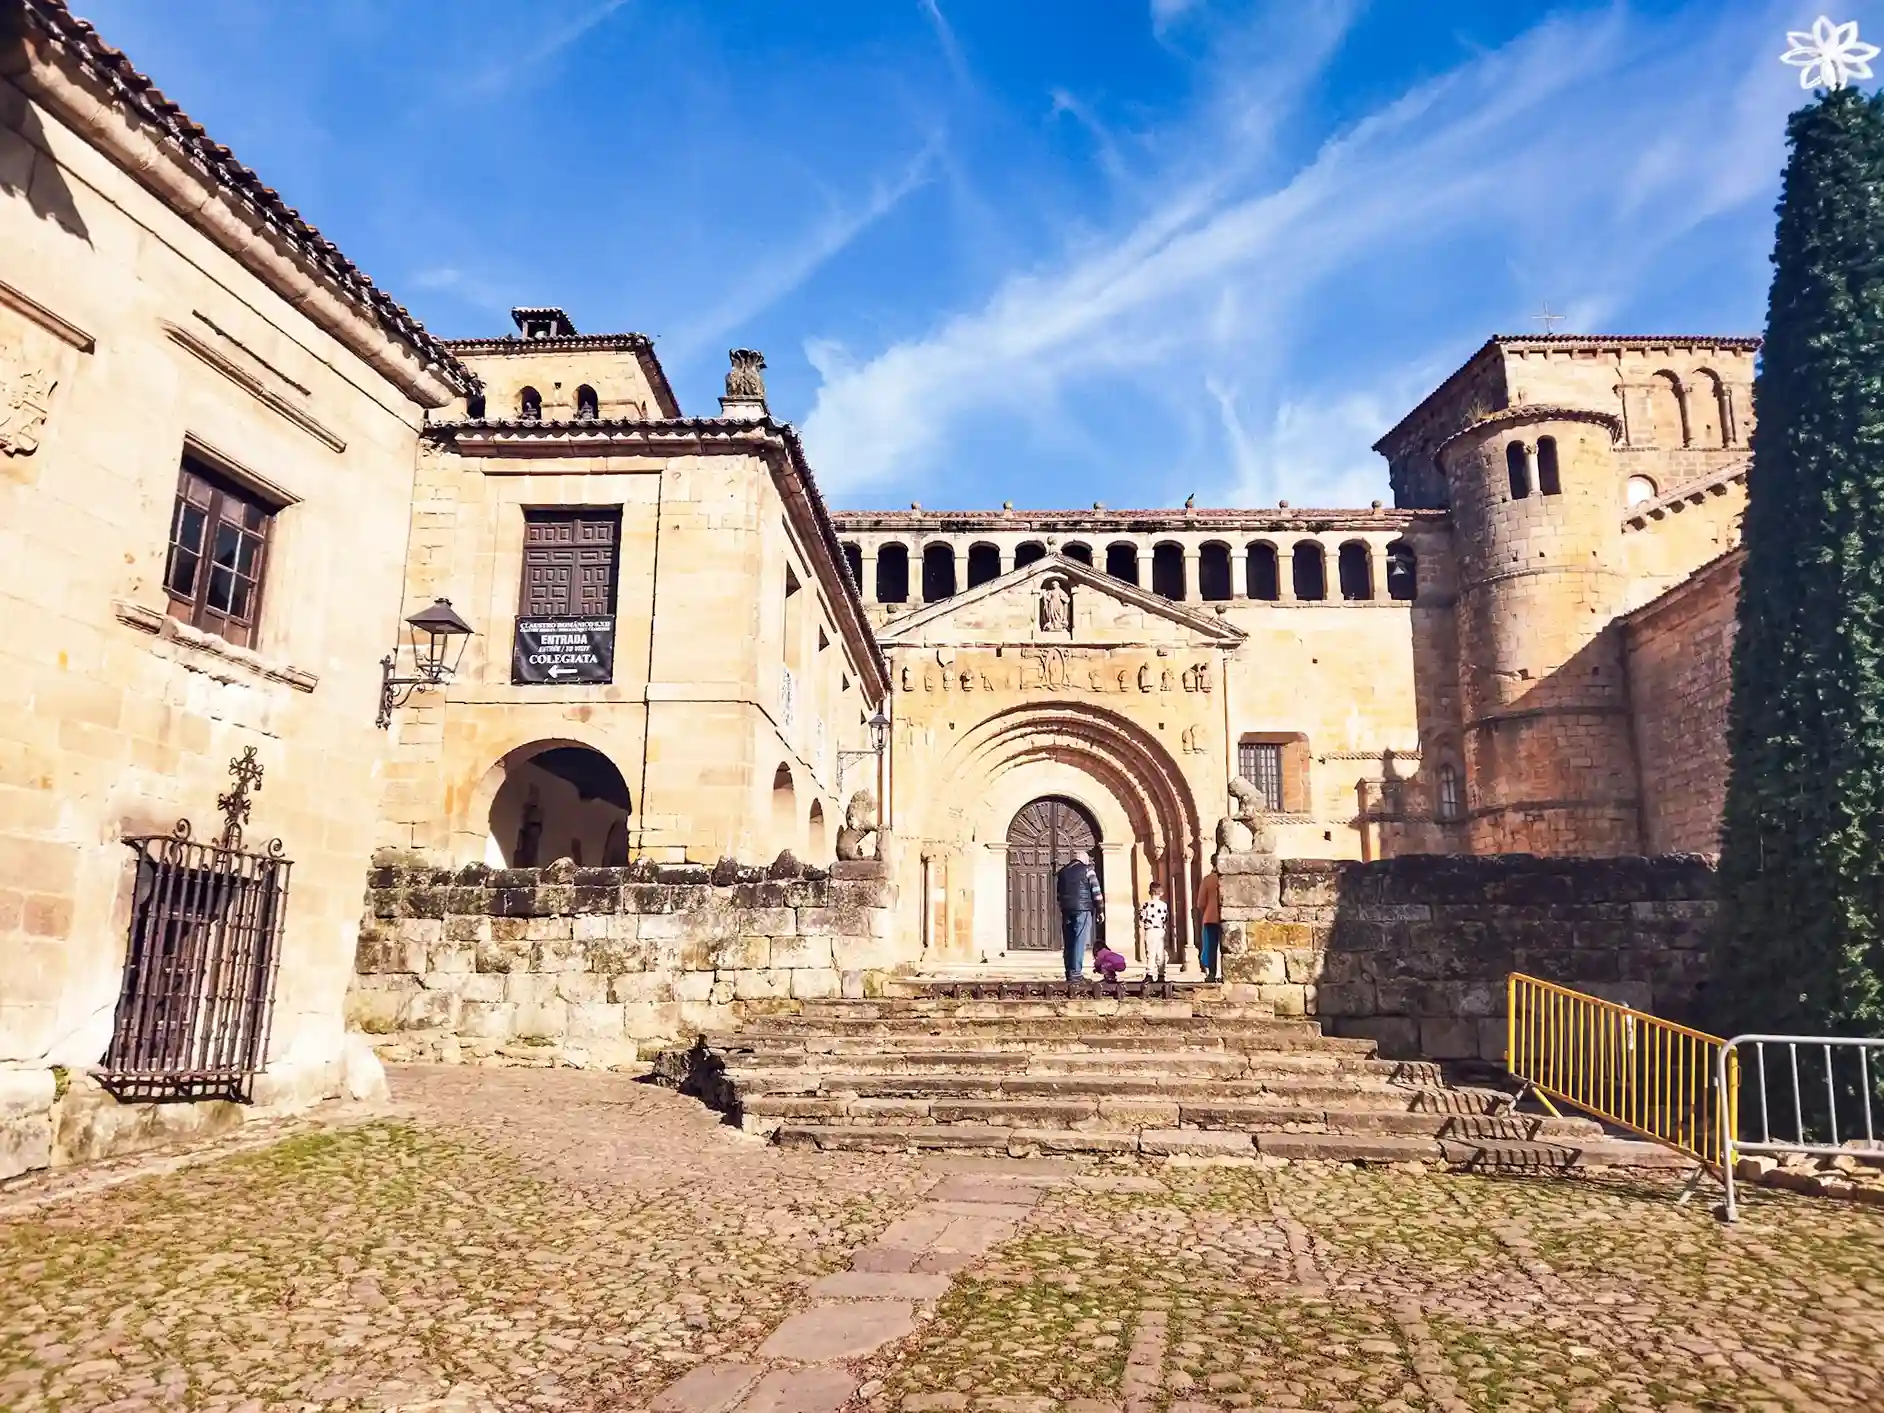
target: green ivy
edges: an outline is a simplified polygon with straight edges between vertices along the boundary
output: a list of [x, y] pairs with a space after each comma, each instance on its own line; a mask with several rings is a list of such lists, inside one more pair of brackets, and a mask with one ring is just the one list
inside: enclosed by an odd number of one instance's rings
[[1766, 335], [1755, 390], [1757, 424], [1752, 443], [1729, 732], [1731, 760], [1722, 831], [1722, 919], [1712, 992], [1715, 1023], [1729, 1031], [1884, 1035], [1884, 101], [1848, 89], [1829, 93], [1793, 114], [1788, 125], [1790, 153], [1780, 202]]

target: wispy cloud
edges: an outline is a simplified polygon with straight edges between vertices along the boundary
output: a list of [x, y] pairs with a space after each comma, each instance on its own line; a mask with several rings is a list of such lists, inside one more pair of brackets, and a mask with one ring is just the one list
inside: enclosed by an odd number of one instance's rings
[[938, 0], [918, 0], [919, 6], [934, 32], [951, 73], [960, 84], [970, 84], [971, 74], [955, 32], [940, 7]]
[[[823, 381], [805, 430], [826, 484], [838, 492], [918, 483], [941, 463], [962, 424], [990, 417], [1034, 426], [1087, 385], [1121, 379], [1193, 388], [1216, 431], [1198, 457], [1224, 495], [1327, 500], [1384, 480], [1367, 446], [1409, 406], [1408, 364], [1441, 371], [1487, 332], [1482, 287], [1488, 275], [1506, 280], [1590, 318], [1627, 306], [1656, 259], [1695, 226], [1758, 201], [1778, 168], [1781, 121], [1794, 96], [1769, 75], [1764, 37], [1782, 14], [1744, 5], [1651, 20], [1621, 9], [1554, 20], [1380, 106], [1286, 171], [1251, 157], [1257, 136], [1291, 121], [1343, 35], [1338, 25], [1274, 53], [1267, 71], [1228, 71], [1186, 127], [1162, 135], [1170, 175], [1129, 221], [1002, 282], [982, 303], [940, 320], [930, 332], [863, 358], [827, 340], [806, 348]], [[1355, 287], [1428, 276], [1437, 262], [1462, 284], [1461, 312], [1435, 315], [1427, 345], [1388, 364], [1371, 352], [1367, 332], [1330, 312], [1360, 308]], [[1439, 258], [1482, 247], [1501, 252], [1506, 272]], [[1318, 373], [1297, 366], [1310, 347], [1327, 363]]]
[[[524, 78], [534, 69], [552, 59], [602, 24], [627, 4], [630, 0], [603, 0], [598, 4], [548, 28], [537, 41], [520, 52], [508, 54], [498, 62], [464, 79], [460, 86], [462, 92], [473, 96], [487, 98], [510, 87]], [[530, 14], [540, 15], [533, 5]]]
[[1161, 35], [1188, 12], [1199, 6], [1201, 0], [1150, 0], [1150, 14], [1154, 32]]
[[866, 230], [886, 216], [929, 179], [939, 148], [933, 141], [920, 150], [895, 178], [875, 184], [865, 199], [851, 207], [834, 207], [796, 242], [750, 266], [732, 280], [716, 301], [664, 343], [664, 354], [678, 362], [692, 356], [720, 336], [739, 327], [799, 287]]

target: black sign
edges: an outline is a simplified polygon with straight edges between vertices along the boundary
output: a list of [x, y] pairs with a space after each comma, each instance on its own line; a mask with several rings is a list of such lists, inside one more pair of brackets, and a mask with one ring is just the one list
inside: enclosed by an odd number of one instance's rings
[[513, 682], [520, 684], [591, 684], [612, 682], [615, 619], [612, 614], [586, 617], [517, 619], [513, 655]]

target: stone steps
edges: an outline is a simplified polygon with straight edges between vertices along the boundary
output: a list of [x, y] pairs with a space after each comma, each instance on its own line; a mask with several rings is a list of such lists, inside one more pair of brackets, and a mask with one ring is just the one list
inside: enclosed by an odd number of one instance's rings
[[995, 1151], [1320, 1158], [1364, 1162], [1418, 1161], [1531, 1170], [1597, 1165], [1660, 1166], [1668, 1155], [1651, 1145], [1609, 1139], [1593, 1121], [1517, 1113], [1503, 1091], [1452, 1085], [1435, 1063], [1382, 1060], [1370, 1040], [1324, 1036], [1314, 1023], [1216, 1000], [1216, 988], [1199, 987], [1175, 999], [1047, 997], [972, 1000], [915, 995], [864, 1001], [807, 1003], [801, 1015], [763, 1017], [738, 1034], [708, 1036], [691, 1051], [663, 1056], [662, 1073], [775, 1142], [841, 1149], [959, 1148]]
[[784, 1124], [772, 1136], [782, 1146], [814, 1147], [829, 1151], [896, 1151], [941, 1150], [1001, 1152], [1013, 1157], [1055, 1152], [1166, 1157], [1259, 1158], [1367, 1163], [1440, 1162], [1468, 1170], [1541, 1172], [1606, 1167], [1682, 1170], [1692, 1166], [1689, 1160], [1657, 1145], [1608, 1137], [1582, 1141], [1515, 1141], [1388, 1134], [1261, 1132], [1185, 1129], [1078, 1130], [1005, 1127], [963, 1123], [922, 1126]]
[[1509, 1097], [1496, 1091], [1397, 1082], [1372, 1076], [1312, 1078], [1280, 1076], [1223, 1080], [1150, 1075], [1106, 1076], [943, 1074], [902, 1075], [881, 1073], [730, 1070], [722, 1072], [717, 1102], [731, 1109], [741, 1097], [856, 1097], [948, 1099], [1086, 1100], [1163, 1098], [1182, 1103], [1233, 1100], [1384, 1111], [1415, 1111], [1443, 1114], [1493, 1114], [1510, 1107]]
[[1601, 1126], [1589, 1120], [1516, 1114], [1456, 1114], [1408, 1109], [1320, 1108], [1281, 1098], [1270, 1100], [1198, 1098], [1184, 1101], [1160, 1097], [1065, 1099], [754, 1095], [740, 1100], [740, 1127], [764, 1135], [785, 1126], [891, 1126], [964, 1125], [1013, 1129], [1089, 1129], [1098, 1131], [1199, 1129], [1254, 1133], [1287, 1131], [1402, 1135], [1500, 1141], [1585, 1140], [1602, 1136]]

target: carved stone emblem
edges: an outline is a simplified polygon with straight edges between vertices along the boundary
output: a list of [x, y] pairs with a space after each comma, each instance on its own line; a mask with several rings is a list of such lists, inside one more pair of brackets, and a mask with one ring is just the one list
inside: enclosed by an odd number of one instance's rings
[[1047, 632], [1069, 632], [1071, 620], [1071, 593], [1065, 581], [1056, 578], [1048, 580], [1042, 585], [1039, 596], [1040, 629]]
[[0, 451], [10, 456], [30, 454], [37, 449], [48, 412], [51, 395], [57, 381], [48, 369], [27, 367], [16, 353], [11, 355], [0, 354]]

